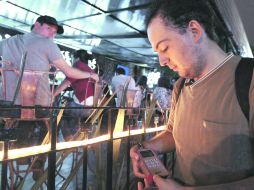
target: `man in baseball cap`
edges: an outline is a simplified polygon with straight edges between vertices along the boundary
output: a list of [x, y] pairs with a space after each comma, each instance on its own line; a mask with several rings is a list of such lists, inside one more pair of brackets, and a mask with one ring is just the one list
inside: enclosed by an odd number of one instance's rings
[[[37, 18], [36, 22], [41, 23], [39, 24], [43, 24], [45, 23], [49, 25], [52, 25], [57, 27], [57, 34], [63, 34], [64, 32], [63, 26], [59, 24], [58, 24], [57, 20], [53, 17], [46, 15], [42, 16], [41, 16]], [[32, 25], [32, 30], [34, 27], [34, 25]]]
[[[10, 67], [17, 68], [21, 68], [21, 61], [24, 54], [26, 53], [25, 69], [30, 73], [39, 72], [43, 73], [42, 77], [39, 80], [36, 90], [35, 102], [33, 106], [50, 106], [52, 102], [52, 91], [50, 88], [48, 75], [50, 66], [54, 66], [63, 72], [68, 77], [75, 79], [82, 79], [91, 78], [98, 82], [99, 78], [97, 74], [84, 71], [70, 66], [65, 60], [58, 46], [53, 40], [56, 34], [62, 34], [64, 31], [62, 26], [58, 24], [57, 20], [54, 17], [46, 16], [39, 16], [33, 25], [30, 32], [22, 34], [18, 34], [9, 38], [0, 41], [0, 55], [2, 59], [8, 61], [11, 65], [3, 64], [3, 70], [8, 69]], [[8, 101], [13, 100], [17, 86], [17, 82], [20, 76], [13, 72], [9, 72], [5, 75], [5, 86], [0, 86], [0, 92], [3, 92], [3, 87], [5, 87], [6, 96], [0, 98]], [[45, 161], [45, 157], [43, 156], [38, 158], [33, 167], [33, 169], [38, 169], [33, 171], [33, 179], [36, 180], [42, 175]], [[33, 128], [22, 128], [23, 123], [21, 122], [18, 127], [23, 129], [23, 132], [34, 138], [37, 138], [38, 142], [44, 137], [45, 133], [40, 129], [40, 137], [34, 136], [34, 132]], [[28, 139], [24, 139], [24, 137], [17, 132], [17, 146], [26, 143], [32, 143]], [[19, 93], [14, 103], [16, 105], [21, 105], [22, 101], [22, 97], [20, 93], [23, 89], [20, 88]], [[30, 82], [33, 83], [32, 79]]]

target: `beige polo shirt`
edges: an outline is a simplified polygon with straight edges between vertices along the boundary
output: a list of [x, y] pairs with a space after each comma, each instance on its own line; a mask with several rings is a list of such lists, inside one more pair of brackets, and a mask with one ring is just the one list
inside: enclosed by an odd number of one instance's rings
[[241, 109], [236, 96], [235, 87], [235, 70], [241, 58], [237, 56], [231, 56], [226, 62], [215, 68], [206, 76], [189, 86], [184, 86], [181, 91], [177, 104], [173, 103], [173, 108], [175, 105], [175, 110], [171, 113], [170, 122], [171, 129], [175, 140], [176, 148], [176, 161], [174, 171], [174, 177], [186, 184], [191, 185], [206, 185], [224, 183], [241, 179], [254, 174], [254, 155], [253, 150], [254, 144], [250, 129], [254, 127], [254, 76], [251, 84], [250, 93], [250, 121], [248, 127], [248, 122]]

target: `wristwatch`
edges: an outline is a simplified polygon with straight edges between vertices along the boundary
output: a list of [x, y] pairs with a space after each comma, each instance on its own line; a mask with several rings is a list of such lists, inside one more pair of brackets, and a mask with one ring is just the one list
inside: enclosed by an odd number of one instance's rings
[[142, 142], [138, 142], [140, 143], [137, 143], [138, 148], [144, 148], [144, 146]]

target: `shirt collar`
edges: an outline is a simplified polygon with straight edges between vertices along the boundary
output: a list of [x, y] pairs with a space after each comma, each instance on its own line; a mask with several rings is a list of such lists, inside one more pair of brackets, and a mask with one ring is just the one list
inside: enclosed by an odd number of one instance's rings
[[235, 55], [231, 52], [232, 53], [229, 53], [227, 57], [219, 64], [213, 68], [207, 73], [202, 77], [196, 81], [193, 80], [195, 79], [187, 79], [185, 85], [188, 86], [188, 85], [192, 87], [196, 85], [204, 80], [216, 71], [221, 67], [229, 60]]

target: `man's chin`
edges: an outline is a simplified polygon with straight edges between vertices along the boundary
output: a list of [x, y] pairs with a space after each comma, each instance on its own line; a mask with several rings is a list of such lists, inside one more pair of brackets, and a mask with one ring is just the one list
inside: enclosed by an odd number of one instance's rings
[[178, 71], [174, 71], [181, 77], [186, 78], [186, 74]]
[[185, 78], [191, 78], [187, 73], [183, 73], [178, 71], [179, 72], [177, 72], [180, 77]]

